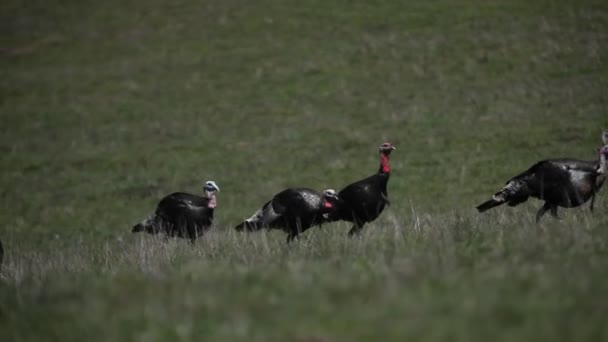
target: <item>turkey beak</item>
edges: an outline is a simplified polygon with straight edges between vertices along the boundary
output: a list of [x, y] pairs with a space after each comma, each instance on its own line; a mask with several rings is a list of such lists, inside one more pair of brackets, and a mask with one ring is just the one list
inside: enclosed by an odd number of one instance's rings
[[396, 150], [397, 148], [395, 146], [391, 146], [391, 150]]

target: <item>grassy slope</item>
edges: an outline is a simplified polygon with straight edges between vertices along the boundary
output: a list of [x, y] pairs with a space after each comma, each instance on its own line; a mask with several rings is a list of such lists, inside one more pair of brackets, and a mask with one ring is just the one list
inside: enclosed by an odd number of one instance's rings
[[[421, 1], [417, 2], [289, 1], [174, 1], [169, 5], [162, 1], [61, 1], [51, 6], [45, 1], [8, 1], [0, 3], [0, 168], [0, 235], [7, 251], [0, 292], [0, 336], [15, 340], [82, 340], [83, 335], [109, 339], [217, 338], [376, 337], [439, 339], [581, 339], [608, 336], [601, 315], [606, 309], [606, 201], [600, 198], [597, 212], [591, 217], [587, 209], [565, 212], [563, 222], [546, 221], [538, 231], [531, 221], [538, 202], [477, 216], [471, 208], [492, 193], [507, 178], [545, 156], [593, 157], [600, 130], [608, 126], [607, 108], [608, 8], [602, 1], [537, 1]], [[376, 146], [386, 138], [397, 144], [389, 190], [393, 204], [360, 240], [345, 240], [345, 223], [306, 233], [311, 238], [287, 249], [280, 232], [241, 237], [229, 229], [275, 192], [287, 186], [340, 187], [377, 170]], [[166, 244], [129, 235], [128, 227], [152, 210], [160, 196], [175, 190], [198, 192], [204, 180], [215, 179], [221, 187], [218, 230], [192, 249], [177, 241]]]

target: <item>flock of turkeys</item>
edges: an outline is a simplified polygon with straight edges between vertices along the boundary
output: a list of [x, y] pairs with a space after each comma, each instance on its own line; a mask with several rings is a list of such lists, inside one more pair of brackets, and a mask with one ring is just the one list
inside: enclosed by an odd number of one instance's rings
[[[392, 144], [387, 142], [380, 145], [380, 168], [375, 174], [351, 184], [339, 191], [328, 189], [321, 192], [308, 188], [288, 188], [275, 195], [250, 217], [235, 227], [236, 231], [256, 231], [262, 229], [281, 229], [287, 233], [287, 243], [309, 228], [326, 223], [340, 220], [353, 222], [348, 236], [357, 235], [366, 223], [374, 221], [389, 203], [387, 187], [391, 169], [389, 164], [391, 152], [396, 149]], [[549, 159], [537, 162], [527, 170], [506, 182], [505, 186], [488, 200], [476, 207], [482, 212], [505, 203], [512, 207], [526, 201], [530, 196], [546, 201], [536, 214], [536, 222], [548, 211], [556, 218], [558, 207], [570, 208], [579, 206], [591, 200], [590, 208], [593, 209], [596, 194], [604, 183], [608, 169], [608, 130], [602, 134], [602, 143], [597, 160], [588, 161], [573, 159]], [[217, 204], [215, 195], [220, 189], [214, 181], [207, 181], [204, 185], [205, 197], [179, 192], [168, 195], [161, 200], [154, 213], [132, 228], [132, 232], [163, 233], [167, 235], [188, 238], [193, 241], [212, 226], [214, 210]]]

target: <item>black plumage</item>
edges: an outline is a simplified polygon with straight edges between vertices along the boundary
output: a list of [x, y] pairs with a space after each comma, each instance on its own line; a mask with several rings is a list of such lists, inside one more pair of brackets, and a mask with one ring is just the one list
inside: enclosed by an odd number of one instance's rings
[[539, 209], [536, 215], [537, 223], [548, 210], [552, 216], [557, 217], [558, 207], [568, 208], [577, 207], [591, 200], [590, 207], [592, 212], [596, 195], [605, 181], [606, 175], [606, 161], [608, 154], [608, 131], [603, 134], [602, 139], [604, 145], [599, 151], [599, 159], [592, 161], [588, 161], [573, 159], [549, 159], [538, 162], [524, 172], [506, 182], [506, 185], [489, 200], [476, 207], [480, 213], [505, 203], [511, 206], [515, 206], [526, 201], [530, 196], [545, 201], [544, 205]]
[[259, 210], [252, 216], [235, 227], [236, 231], [256, 231], [265, 228], [269, 228], [280, 229], [288, 233], [287, 242], [290, 242], [300, 234], [309, 228], [321, 224], [326, 216], [333, 211], [338, 200], [338, 195], [334, 190], [328, 189], [321, 193], [312, 189], [306, 188], [288, 188], [278, 193]]
[[192, 242], [212, 226], [213, 220], [214, 210], [217, 204], [216, 199], [216, 192], [219, 192], [219, 188], [215, 182], [211, 181], [206, 181], [204, 189], [207, 194], [203, 197], [188, 193], [180, 192], [173, 193], [163, 198], [159, 203], [154, 213], [140, 223], [133, 226], [132, 232], [144, 232], [152, 234], [164, 233], [168, 236], [175, 237], [189, 238]]
[[388, 197], [387, 186], [390, 175], [390, 155], [392, 151], [396, 149], [391, 143], [386, 142], [379, 146], [380, 158], [380, 167], [377, 173], [347, 186], [338, 193], [339, 199], [338, 208], [333, 214], [329, 216], [328, 221], [344, 220], [354, 223], [349, 233], [350, 236], [359, 233], [365, 224], [374, 220], [381, 214], [386, 205], [390, 204]]

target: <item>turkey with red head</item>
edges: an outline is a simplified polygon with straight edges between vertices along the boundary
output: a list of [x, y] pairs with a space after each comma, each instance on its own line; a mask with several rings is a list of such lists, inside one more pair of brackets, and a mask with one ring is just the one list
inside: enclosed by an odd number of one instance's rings
[[289, 243], [301, 233], [313, 226], [320, 225], [323, 221], [323, 217], [335, 210], [336, 204], [338, 200], [338, 195], [335, 190], [331, 189], [324, 190], [323, 193], [307, 188], [288, 188], [278, 193], [259, 210], [246, 220], [235, 227], [236, 231], [256, 231], [265, 228], [269, 228], [280, 229], [288, 233], [287, 242]]
[[386, 142], [379, 146], [380, 160], [380, 166], [378, 172], [368, 177], [347, 186], [338, 193], [339, 198], [338, 209], [328, 216], [328, 221], [344, 220], [354, 223], [348, 234], [352, 236], [359, 233], [363, 227], [365, 223], [374, 221], [382, 212], [386, 205], [390, 204], [388, 199], [387, 186], [391, 170], [389, 161], [391, 152], [396, 149], [391, 143]]
[[526, 201], [530, 196], [545, 201], [544, 205], [539, 209], [536, 215], [536, 223], [548, 210], [554, 218], [558, 218], [557, 212], [559, 207], [570, 208], [579, 206], [591, 200], [590, 207], [592, 212], [596, 195], [605, 181], [608, 170], [607, 162], [608, 156], [608, 130], [602, 134], [602, 146], [599, 150], [599, 155], [596, 160], [588, 161], [573, 159], [549, 159], [538, 162], [524, 172], [507, 181], [505, 186], [490, 199], [476, 207], [480, 213], [505, 203], [511, 206], [515, 206]]
[[192, 242], [210, 228], [213, 222], [213, 218], [214, 210], [217, 206], [216, 193], [219, 192], [219, 186], [213, 181], [207, 181], [204, 186], [205, 196], [203, 197], [189, 193], [179, 192], [173, 193], [161, 199], [154, 213], [149, 216], [143, 221], [132, 228], [132, 232], [145, 232], [151, 234], [164, 233], [168, 236], [175, 237], [189, 238]]

